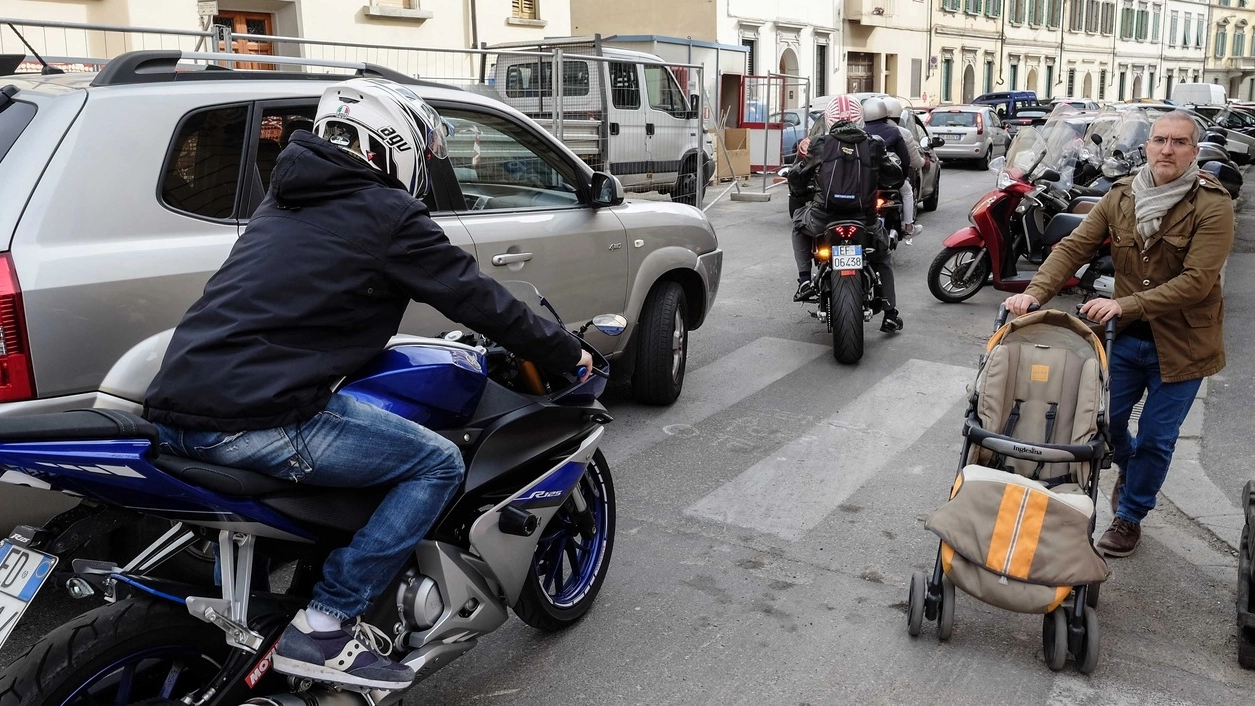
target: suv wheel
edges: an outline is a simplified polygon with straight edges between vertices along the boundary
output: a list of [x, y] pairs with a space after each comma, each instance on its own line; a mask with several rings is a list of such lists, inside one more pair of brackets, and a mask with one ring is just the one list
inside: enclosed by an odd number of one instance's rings
[[676, 282], [661, 282], [651, 292], [644, 305], [638, 324], [635, 368], [632, 380], [632, 395], [638, 402], [654, 405], [669, 405], [677, 398], [682, 389], [686, 364], [688, 331], [686, 297], [682, 287]]

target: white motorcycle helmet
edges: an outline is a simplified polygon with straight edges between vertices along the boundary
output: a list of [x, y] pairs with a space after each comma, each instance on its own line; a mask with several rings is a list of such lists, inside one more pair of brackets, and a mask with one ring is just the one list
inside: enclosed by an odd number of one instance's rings
[[903, 104], [898, 99], [891, 97], [881, 99], [885, 105], [888, 117], [895, 121], [900, 121], [904, 108]]
[[870, 122], [885, 118], [888, 114], [886, 103], [884, 100], [878, 97], [872, 97], [865, 100], [862, 104], [864, 122]]
[[318, 104], [313, 133], [395, 179], [413, 196], [422, 197], [428, 190], [426, 156], [444, 160], [447, 156], [444, 138], [444, 125], [436, 111], [404, 85], [384, 79], [355, 78], [327, 88]]

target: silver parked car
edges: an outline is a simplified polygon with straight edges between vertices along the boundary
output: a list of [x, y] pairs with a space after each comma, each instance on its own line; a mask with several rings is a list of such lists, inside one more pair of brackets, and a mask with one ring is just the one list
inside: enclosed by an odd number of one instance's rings
[[[174, 327], [228, 253], [266, 191], [275, 160], [293, 131], [310, 127], [322, 89], [341, 76], [293, 71], [249, 72], [187, 64], [178, 51], [146, 51], [120, 55], [98, 73], [0, 77], [0, 272], [0, 414], [12, 415], [90, 407], [139, 408], [147, 381], [136, 381], [135, 369], [156, 370], [161, 358], [141, 343]], [[531, 281], [572, 326], [604, 313], [622, 313], [630, 324], [621, 338], [588, 336], [614, 363], [612, 367], [643, 403], [670, 404], [683, 388], [689, 331], [701, 326], [719, 290], [722, 256], [714, 230], [701, 210], [673, 202], [624, 200], [622, 186], [609, 175], [598, 175], [572, 152], [522, 113], [492, 98], [410, 78], [379, 67], [358, 64], [358, 73], [404, 81], [446, 120], [449, 159], [431, 163], [435, 190], [426, 199], [434, 218], [453, 243], [475, 254], [483, 270], [495, 279]], [[0, 482], [0, 532], [43, 515], [65, 495], [32, 503], [28, 492]], [[429, 307], [413, 304], [400, 332], [433, 335], [456, 327]]]
[[945, 143], [935, 148], [937, 156], [943, 160], [974, 160], [982, 170], [988, 167], [989, 160], [998, 155], [1005, 155], [1010, 138], [1007, 130], [991, 107], [983, 105], [957, 105], [934, 108], [928, 115], [926, 122], [932, 134], [943, 139]]

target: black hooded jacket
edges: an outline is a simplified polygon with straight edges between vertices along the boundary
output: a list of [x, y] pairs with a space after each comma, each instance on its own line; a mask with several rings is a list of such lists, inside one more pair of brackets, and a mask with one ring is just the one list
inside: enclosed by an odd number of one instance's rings
[[903, 173], [910, 169], [911, 157], [909, 149], [899, 130], [897, 123], [890, 121], [887, 117], [878, 120], [870, 121], [865, 124], [865, 130], [868, 134], [879, 137], [884, 141], [887, 151], [896, 154], [899, 158]]
[[308, 132], [298, 131], [278, 158], [269, 191], [227, 259], [177, 327], [160, 370], [147, 392], [145, 416], [152, 421], [190, 429], [229, 432], [270, 428], [307, 420], [324, 408], [337, 381], [363, 367], [396, 332], [410, 300], [429, 304], [445, 316], [487, 335], [514, 352], [552, 371], [573, 371], [580, 357], [579, 342], [559, 325], [539, 317], [497, 283], [481, 273], [473, 256], [451, 244], [425, 207], [389, 177]]

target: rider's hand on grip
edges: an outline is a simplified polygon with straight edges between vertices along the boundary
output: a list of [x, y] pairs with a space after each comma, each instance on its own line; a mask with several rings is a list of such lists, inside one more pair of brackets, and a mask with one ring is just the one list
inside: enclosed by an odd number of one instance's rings
[[590, 353], [586, 350], [582, 350], [580, 359], [577, 365], [576, 374], [580, 382], [586, 381], [593, 372], [593, 361]]
[[1004, 306], [1009, 312], [1015, 316], [1020, 316], [1030, 311], [1034, 308], [1039, 308], [1041, 304], [1034, 296], [1022, 293], [1009, 296], [1004, 302]]

